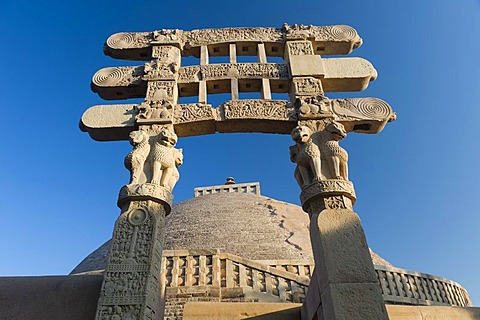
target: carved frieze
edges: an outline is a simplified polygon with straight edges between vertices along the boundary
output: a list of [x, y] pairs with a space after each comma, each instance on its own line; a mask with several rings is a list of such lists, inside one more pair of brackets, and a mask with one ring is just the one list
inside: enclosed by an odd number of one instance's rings
[[294, 92], [293, 93], [298, 96], [309, 95], [307, 96], [322, 94], [323, 90], [322, 85], [320, 79], [319, 79], [312, 77], [296, 77], [292, 79], [292, 80]]
[[178, 43], [186, 49], [193, 47], [218, 43], [247, 42], [282, 42], [288, 39], [313, 39], [316, 41], [351, 41], [355, 42], [357, 47], [361, 44], [361, 40], [356, 31], [352, 27], [344, 25], [324, 26], [307, 26], [295, 24], [291, 26], [284, 24], [283, 28], [233, 28], [211, 29], [204, 29], [188, 31], [165, 29], [149, 32], [125, 32], [114, 34], [107, 39], [107, 48], [116, 50], [123, 49], [145, 48], [153, 44], [174, 44]]
[[332, 109], [331, 104], [331, 100], [321, 95], [316, 96], [309, 96], [301, 97], [296, 100], [295, 105], [298, 115], [299, 119], [303, 120], [314, 119], [318, 119], [329, 118], [333, 117]]
[[305, 211], [309, 208], [305, 206], [308, 205], [308, 201], [313, 198], [319, 196], [324, 197], [328, 197], [336, 195], [344, 195], [351, 199], [354, 203], [356, 197], [352, 181], [350, 181], [339, 179], [328, 179], [330, 180], [316, 181], [307, 186], [303, 188], [300, 195], [300, 199]]
[[175, 101], [177, 96], [177, 89], [175, 81], [149, 81], [148, 84], [146, 96], [146, 100], [157, 101], [162, 100]]
[[179, 42], [183, 33], [183, 31], [178, 29], [162, 29], [160, 30], [156, 30], [152, 32], [153, 43], [170, 44], [174, 44]]
[[229, 78], [251, 78], [260, 79], [264, 78], [269, 79], [289, 79], [289, 73], [287, 64], [267, 63], [240, 63], [238, 64], [218, 64], [182, 67], [179, 70], [179, 74], [178, 81], [183, 83], [190, 82], [197, 82], [201, 80], [213, 80]]
[[294, 109], [290, 107], [288, 101], [274, 100], [231, 100], [221, 105], [220, 108], [223, 120], [238, 119], [262, 119], [271, 120], [294, 121], [296, 117]]
[[163, 61], [168, 59], [170, 58], [171, 60], [173, 51], [170, 46], [152, 46], [152, 58], [154, 58], [159, 59]]
[[138, 124], [159, 123], [171, 123], [173, 116], [173, 105], [169, 101], [165, 100], [158, 101], [146, 101], [137, 106], [138, 112], [135, 118]]
[[191, 47], [217, 43], [226, 43], [239, 41], [272, 42], [279, 42], [283, 40], [283, 35], [278, 28], [224, 28], [220, 29], [201, 29], [183, 33], [183, 39], [187, 46]]
[[308, 201], [304, 206], [304, 209], [306, 209], [310, 217], [315, 214], [317, 214], [326, 209], [348, 209], [352, 210], [353, 205], [352, 200], [348, 197], [344, 195], [331, 195], [329, 196], [318, 197], [313, 200]]
[[142, 76], [144, 72], [142, 65], [138, 67], [115, 67], [105, 68], [101, 69], [95, 73], [92, 79], [92, 85], [100, 87], [109, 87], [126, 86], [139, 84], [142, 80]]
[[309, 41], [289, 41], [286, 43], [286, 47], [288, 51], [289, 55], [313, 55], [314, 53], [312, 45], [313, 44]]
[[215, 115], [214, 110], [211, 105], [205, 104], [196, 103], [194, 104], [180, 104], [176, 105], [175, 109], [174, 122], [176, 124], [192, 122], [207, 120], [215, 120]]
[[175, 80], [176, 76], [176, 72], [178, 71], [179, 67], [175, 62], [167, 63], [169, 62], [160, 62], [159, 60], [145, 63], [144, 68], [144, 74], [142, 79], [146, 81], [153, 80]]
[[120, 208], [126, 201], [134, 199], [138, 200], [141, 199], [148, 199], [166, 204], [168, 208], [167, 213], [171, 212], [170, 211], [170, 207], [173, 201], [173, 196], [168, 189], [157, 184], [149, 183], [145, 183], [141, 184], [130, 184], [125, 186], [121, 188], [118, 199], [118, 204]]

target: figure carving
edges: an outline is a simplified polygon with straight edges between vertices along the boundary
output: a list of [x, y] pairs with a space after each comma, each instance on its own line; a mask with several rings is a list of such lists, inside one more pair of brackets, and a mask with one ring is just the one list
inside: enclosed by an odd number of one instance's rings
[[172, 169], [172, 172], [170, 178], [167, 183], [168, 188], [172, 191], [175, 185], [178, 181], [180, 177], [179, 172], [177, 168], [181, 165], [183, 164], [183, 150], [182, 148], [176, 149], [174, 147], [174, 157], [175, 165]]
[[159, 101], [149, 101], [141, 103], [138, 107], [139, 114], [136, 116], [136, 120], [163, 119], [163, 120], [167, 119], [167, 120], [171, 118], [171, 113], [172, 107], [171, 103], [166, 100]]
[[[348, 180], [348, 165], [347, 167], [348, 155], [346, 150], [339, 146], [338, 141], [346, 137], [346, 131], [342, 124], [335, 121], [330, 121], [323, 130], [313, 133], [309, 127], [305, 126], [298, 126], [292, 130], [292, 137], [296, 144], [290, 147], [290, 157], [291, 161], [297, 164], [294, 175], [298, 183], [301, 188], [315, 181], [331, 179], [337, 179]], [[322, 170], [322, 162], [327, 164], [326, 170]]]
[[130, 144], [135, 148], [125, 157], [124, 161], [125, 167], [130, 171], [131, 175], [130, 180], [130, 184], [135, 184], [139, 183], [139, 179], [144, 170], [144, 165], [150, 151], [150, 146], [148, 142], [149, 138], [148, 134], [144, 131], [132, 131], [129, 136], [130, 138]]
[[[176, 183], [175, 178], [176, 163], [179, 163], [178, 158], [181, 158], [175, 154], [179, 152], [174, 147], [178, 139], [176, 134], [172, 131], [168, 129], [162, 129], [159, 134], [157, 140], [154, 144], [152, 152], [152, 178], [151, 183], [159, 185], [173, 190], [173, 185]], [[178, 171], [177, 173], [177, 181], [178, 179]]]

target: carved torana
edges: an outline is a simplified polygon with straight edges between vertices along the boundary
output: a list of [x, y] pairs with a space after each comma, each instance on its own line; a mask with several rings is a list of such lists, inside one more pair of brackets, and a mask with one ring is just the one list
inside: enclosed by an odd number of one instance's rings
[[[143, 103], [92, 107], [82, 115], [81, 129], [98, 141], [129, 140], [133, 149], [125, 158], [125, 166], [130, 172], [130, 182], [119, 191], [118, 205], [122, 211], [117, 222], [96, 315], [96, 320], [131, 319], [156, 319], [160, 317], [160, 263], [163, 246], [164, 218], [170, 211], [173, 198], [171, 192], [180, 177], [178, 168], [183, 162], [183, 149], [175, 148], [178, 138], [220, 132], [257, 132], [291, 134], [296, 145], [290, 147], [290, 158], [296, 165], [294, 176], [300, 186], [302, 206], [311, 216], [311, 233], [315, 258], [318, 268], [320, 292], [312, 291], [315, 297], [329, 295], [322, 305], [326, 313], [337, 313], [332, 305], [348, 304], [343, 298], [328, 290], [337, 290], [337, 283], [350, 286], [349, 272], [360, 275], [362, 279], [354, 282], [369, 292], [369, 297], [361, 295], [363, 309], [347, 309], [353, 315], [363, 310], [376, 310], [377, 314], [385, 313], [379, 292], [369, 289], [376, 280], [361, 224], [352, 209], [355, 198], [354, 186], [348, 179], [348, 154], [338, 143], [349, 132], [377, 133], [381, 131], [387, 122], [395, 120], [396, 115], [385, 101], [376, 98], [330, 99], [324, 93], [364, 90], [378, 75], [371, 63], [361, 58], [324, 58], [325, 55], [348, 54], [363, 43], [354, 28], [343, 25], [321, 27], [285, 24], [280, 28], [232, 28], [193, 30], [163, 29], [150, 32], [128, 32], [115, 34], [108, 38], [103, 52], [115, 58], [145, 61], [139, 66], [103, 68], [92, 77], [91, 88], [101, 97], [109, 100], [143, 98]], [[209, 104], [210, 94], [229, 93], [230, 100], [220, 102], [216, 108]], [[349, 243], [343, 250], [336, 250], [329, 239], [332, 225], [342, 244]], [[209, 56], [226, 56], [231, 63], [209, 64]], [[189, 56], [200, 58], [197, 65], [181, 66], [182, 58]], [[257, 63], [237, 63], [237, 56], [256, 56]], [[241, 99], [244, 92], [256, 92], [261, 99]], [[290, 101], [273, 99], [276, 93], [288, 94]], [[179, 104], [183, 97], [197, 97], [196, 102]], [[334, 284], [324, 283], [342, 272], [342, 278]], [[342, 261], [340, 268], [330, 265], [333, 258]], [[283, 63], [271, 63], [270, 57], [283, 58]], [[350, 219], [350, 224], [339, 227], [343, 218]], [[354, 265], [354, 271], [344, 270], [344, 266]], [[360, 318], [377, 319], [382, 317], [360, 316]], [[316, 310], [320, 302], [308, 310]], [[318, 250], [319, 242], [325, 250]]]

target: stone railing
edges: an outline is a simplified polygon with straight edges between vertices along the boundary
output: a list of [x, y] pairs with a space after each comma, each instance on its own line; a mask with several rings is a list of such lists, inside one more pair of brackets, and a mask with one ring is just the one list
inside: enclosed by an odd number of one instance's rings
[[[213, 249], [214, 250], [165, 250], [162, 259], [162, 278], [167, 288], [202, 286], [212, 286], [218, 288], [248, 288], [275, 296], [281, 301], [288, 302], [303, 302], [313, 273], [314, 266], [312, 261], [288, 260], [274, 260], [254, 261]], [[472, 305], [468, 292], [459, 284], [447, 279], [427, 274], [410, 271], [404, 269], [375, 265], [375, 269], [381, 286], [384, 302], [391, 304], [422, 305], [450, 305], [463, 307]]]
[[449, 305], [466, 307], [472, 305], [468, 292], [459, 284], [450, 280], [428, 274], [411, 271], [403, 269], [384, 266], [375, 265], [376, 272], [381, 285], [383, 297], [386, 303], [398, 304], [421, 305]]
[[209, 286], [220, 288], [248, 288], [274, 296], [278, 297], [281, 302], [303, 302], [309, 282], [309, 276], [302, 276], [260, 263], [216, 250], [165, 250], [162, 258], [163, 268], [162, 278], [167, 288], [174, 287]]

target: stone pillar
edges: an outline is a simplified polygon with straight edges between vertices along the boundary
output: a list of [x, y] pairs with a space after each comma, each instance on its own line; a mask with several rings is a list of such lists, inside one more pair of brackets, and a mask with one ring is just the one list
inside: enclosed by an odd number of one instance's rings
[[363, 229], [359, 217], [352, 209], [352, 205], [355, 200], [352, 182], [333, 179], [313, 183], [301, 192], [302, 206], [310, 215], [310, 233], [315, 262], [315, 275], [311, 281], [316, 281], [316, 285], [311, 287], [317, 287], [321, 303], [316, 312], [317, 318], [326, 320], [337, 319], [388, 319], [379, 284], [371, 258]]
[[160, 281], [161, 259], [164, 244], [165, 228], [165, 216], [170, 213], [173, 196], [167, 188], [149, 183], [143, 184], [131, 184], [123, 187], [120, 192], [118, 204], [122, 211], [116, 222], [97, 308], [96, 320], [127, 319], [135, 319], [150, 320], [163, 318], [163, 311], [160, 307], [162, 297]]
[[[356, 198], [352, 184], [348, 179], [348, 154], [337, 142], [347, 136], [344, 126], [323, 113], [324, 119], [303, 121], [291, 133], [296, 145], [290, 147], [290, 159], [296, 163], [295, 177], [302, 191], [300, 196], [303, 209], [310, 215], [310, 234], [315, 263], [315, 270], [305, 302], [302, 308], [302, 320], [312, 320], [316, 317], [323, 320], [388, 319], [379, 283], [375, 272], [362, 226], [359, 218], [352, 208]], [[320, 101], [311, 101], [311, 107], [318, 106]]]

